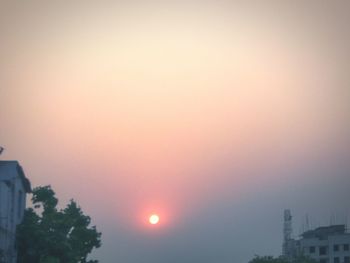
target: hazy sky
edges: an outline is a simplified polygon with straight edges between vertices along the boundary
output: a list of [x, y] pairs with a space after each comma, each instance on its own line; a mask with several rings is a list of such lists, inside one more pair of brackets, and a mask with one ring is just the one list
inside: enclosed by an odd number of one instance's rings
[[[283, 208], [293, 209], [295, 236], [301, 232], [305, 215], [309, 214], [312, 226], [328, 224], [333, 216], [335, 222], [342, 223], [350, 213], [350, 141], [349, 77], [350, 61], [350, 1], [196, 1], [71, 1], [67, 3], [51, 1], [0, 1], [0, 142], [6, 149], [1, 159], [18, 159], [34, 186], [51, 184], [63, 205], [73, 197], [103, 233], [103, 246], [92, 255], [103, 263], [194, 263], [245, 263], [255, 255], [281, 254]], [[158, 213], [162, 219], [159, 225], [150, 227], [146, 218], [152, 213]]]

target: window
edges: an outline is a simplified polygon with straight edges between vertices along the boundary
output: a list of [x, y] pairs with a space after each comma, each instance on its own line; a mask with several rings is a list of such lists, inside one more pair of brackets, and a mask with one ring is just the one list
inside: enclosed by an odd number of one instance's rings
[[319, 255], [327, 255], [327, 246], [320, 246], [319, 249]]
[[310, 246], [309, 249], [309, 253], [315, 253], [315, 247], [314, 246]]
[[346, 251], [349, 251], [349, 244], [344, 244], [343, 248], [345, 252]]
[[329, 263], [329, 260], [327, 259], [320, 259], [320, 261], [318, 262], [323, 263]]
[[339, 251], [339, 245], [334, 245], [333, 247], [333, 251]]
[[340, 258], [338, 257], [334, 257], [334, 261], [332, 262], [336, 263], [340, 263]]
[[350, 263], [350, 257], [349, 256], [345, 256], [344, 259], [344, 263]]

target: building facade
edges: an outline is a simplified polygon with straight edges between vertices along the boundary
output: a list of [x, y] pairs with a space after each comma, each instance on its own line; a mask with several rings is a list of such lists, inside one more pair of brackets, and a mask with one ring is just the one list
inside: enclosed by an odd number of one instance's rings
[[16, 246], [15, 242], [16, 232], [16, 226], [22, 221], [26, 203], [26, 194], [31, 192], [31, 188], [29, 180], [25, 176], [22, 168], [17, 161], [0, 161], [0, 250], [3, 262], [10, 263], [15, 263], [17, 260]]
[[314, 259], [320, 263], [350, 263], [350, 233], [346, 230], [346, 225], [342, 224], [343, 225], [333, 225], [321, 227], [304, 232], [299, 239], [288, 238], [284, 238], [283, 249], [283, 255], [287, 258], [292, 259], [298, 256], [306, 256]]

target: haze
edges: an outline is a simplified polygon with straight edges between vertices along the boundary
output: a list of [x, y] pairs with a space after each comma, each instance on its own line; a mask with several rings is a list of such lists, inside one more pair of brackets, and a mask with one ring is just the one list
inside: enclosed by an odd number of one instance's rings
[[[280, 255], [282, 243], [282, 214], [284, 208], [290, 208], [295, 216], [294, 234], [299, 235], [305, 213], [310, 215], [313, 226], [328, 224], [331, 216], [336, 214], [338, 222], [345, 222], [350, 211], [349, 140], [350, 125], [349, 110], [349, 18], [350, 6], [348, 1], [253, 1], [249, 3], [212, 1], [190, 2], [92, 2], [50, 3], [1, 1], [0, 86], [0, 144], [7, 149], [0, 158], [19, 160], [34, 186], [52, 184], [63, 206], [71, 197], [77, 201], [102, 233], [102, 247], [91, 255], [102, 263], [227, 262], [244, 263], [256, 255]], [[152, 213], [159, 214], [161, 221], [157, 228], [149, 227], [147, 220]]]

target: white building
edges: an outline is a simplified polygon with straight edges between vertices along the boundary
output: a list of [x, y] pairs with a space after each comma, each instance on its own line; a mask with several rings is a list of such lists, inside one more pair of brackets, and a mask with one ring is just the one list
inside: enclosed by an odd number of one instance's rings
[[22, 220], [26, 203], [26, 193], [31, 193], [31, 188], [29, 180], [25, 176], [22, 168], [17, 161], [0, 161], [0, 250], [2, 254], [4, 262], [9, 263], [15, 263], [17, 258], [15, 245], [16, 227]]
[[318, 228], [304, 232], [299, 239], [285, 238], [283, 247], [284, 247], [283, 255], [288, 258], [292, 258], [301, 255], [315, 259], [318, 263], [350, 263], [350, 233], [347, 232], [346, 225], [333, 225], [329, 226], [319, 227]]

